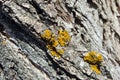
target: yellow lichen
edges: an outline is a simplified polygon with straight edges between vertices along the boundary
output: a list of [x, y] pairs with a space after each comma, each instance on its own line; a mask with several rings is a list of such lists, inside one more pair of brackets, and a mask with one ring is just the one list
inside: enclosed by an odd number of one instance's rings
[[69, 33], [65, 30], [59, 30], [58, 33], [58, 41], [61, 47], [62, 46], [66, 46], [68, 42], [69, 42], [71, 37], [70, 37]]
[[53, 50], [53, 47], [52, 46], [48, 44], [46, 47], [48, 48], [46, 49]]
[[50, 50], [51, 55], [55, 57], [60, 58], [62, 56], [55, 51], [53, 49], [51, 52]]
[[59, 41], [54, 38], [52, 38], [51, 37], [50, 42], [53, 47], [57, 47], [59, 43], [57, 42]]
[[48, 29], [46, 29], [41, 36], [44, 40], [50, 40], [50, 39], [52, 35], [51, 31]]
[[64, 54], [64, 50], [62, 49], [57, 50], [56, 48], [58, 45], [62, 46], [62, 47], [67, 45], [70, 40], [70, 36], [68, 32], [65, 30], [59, 30], [58, 32], [58, 36], [54, 36], [56, 35], [54, 34], [49, 30], [48, 29], [44, 31], [42, 35], [41, 33], [41, 38], [46, 41], [47, 41], [47, 44], [49, 45], [46, 46], [50, 52], [52, 56], [60, 58], [61, 55]]
[[97, 73], [98, 74], [102, 73], [101, 72], [99, 69], [97, 64], [95, 65], [90, 65], [91, 69]]
[[61, 55], [64, 54], [64, 50], [62, 49], [56, 51]]
[[85, 55], [83, 59], [91, 65], [91, 69], [97, 73], [98, 73], [99, 75], [100, 71], [98, 67], [99, 65], [103, 60], [103, 59], [102, 55], [94, 51], [90, 51], [92, 52], [89, 52]]
[[103, 61], [102, 55], [96, 52], [92, 51], [88, 53], [87, 53], [84, 58], [84, 60], [91, 64], [97, 64]]
[[52, 50], [50, 51], [51, 55], [55, 57], [60, 58], [63, 53], [64, 55], [64, 51], [65, 50], [61, 49], [56, 51]]
[[58, 37], [58, 41], [60, 45], [61, 46], [65, 46], [66, 44], [66, 43], [61, 36]]

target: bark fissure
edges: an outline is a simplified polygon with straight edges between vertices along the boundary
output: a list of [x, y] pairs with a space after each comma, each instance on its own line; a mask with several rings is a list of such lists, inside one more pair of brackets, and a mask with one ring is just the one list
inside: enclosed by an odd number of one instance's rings
[[[16, 80], [84, 80], [88, 79], [99, 80], [107, 80], [109, 79], [114, 80], [118, 80], [120, 79], [119, 75], [120, 71], [120, 56], [119, 52], [120, 48], [120, 17], [119, 19], [120, 11], [120, 3], [119, 5], [120, 0], [100, 0], [96, 1], [92, 0], [27, 0], [6, 0], [8, 1], [2, 0], [4, 1], [0, 1], [0, 80], [7, 80], [5, 79]], [[71, 41], [69, 43], [66, 47], [57, 46], [56, 49], [64, 49], [64, 54], [59, 58], [53, 57], [50, 53], [50, 51], [46, 49], [47, 42], [39, 38], [41, 33], [48, 28], [52, 33], [58, 34], [58, 30], [62, 29], [68, 31], [71, 37]], [[103, 61], [99, 67], [102, 74], [97, 74], [91, 70], [90, 65], [83, 60], [83, 58], [88, 51], [95, 51], [103, 55]]]

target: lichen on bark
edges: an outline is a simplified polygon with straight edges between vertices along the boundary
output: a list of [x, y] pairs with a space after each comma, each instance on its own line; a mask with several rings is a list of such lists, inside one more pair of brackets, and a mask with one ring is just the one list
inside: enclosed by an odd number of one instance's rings
[[[120, 52], [119, 54], [120, 46], [120, 0], [2, 0], [0, 3], [0, 80], [8, 80], [6, 79], [13, 80], [51, 80], [87, 80], [91, 79], [96, 80], [109, 80], [107, 79], [115, 80], [120, 80], [119, 74], [120, 70]], [[51, 56], [47, 50], [46, 46], [47, 42], [40, 38], [40, 33], [46, 29], [52, 30], [50, 31], [56, 34], [59, 29], [66, 30], [69, 32], [71, 38], [69, 44], [64, 49], [64, 54], [61, 58], [57, 59]], [[90, 69], [89, 64], [84, 61], [83, 58], [86, 52], [90, 51], [96, 51], [102, 54], [103, 58], [102, 66], [100, 66], [101, 74], [99, 75], [96, 74]]]

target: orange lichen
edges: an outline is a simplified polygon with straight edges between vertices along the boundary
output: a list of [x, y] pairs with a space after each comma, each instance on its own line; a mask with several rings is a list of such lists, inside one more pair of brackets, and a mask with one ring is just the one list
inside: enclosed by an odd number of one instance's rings
[[62, 49], [57, 50], [56, 48], [58, 45], [62, 46], [62, 47], [67, 45], [70, 40], [70, 36], [68, 32], [65, 30], [59, 30], [58, 32], [58, 36], [54, 36], [56, 35], [54, 34], [49, 30], [48, 29], [44, 31], [42, 35], [41, 33], [41, 38], [46, 41], [47, 41], [47, 44], [49, 45], [46, 46], [49, 50], [52, 56], [60, 58], [61, 55], [64, 54], [64, 50]]
[[52, 46], [48, 44], [46, 47], [48, 48], [46, 49], [53, 50], [53, 47]]
[[50, 40], [50, 39], [52, 35], [51, 31], [48, 29], [46, 29], [41, 36], [44, 40]]
[[92, 70], [96, 72], [97, 74], [101, 73], [99, 67], [98, 69], [99, 64], [103, 61], [103, 59], [102, 55], [94, 51], [90, 51], [92, 52], [89, 52], [85, 55], [83, 59], [90, 64]]
[[91, 64], [95, 64], [99, 63], [103, 61], [102, 55], [96, 52], [92, 51], [88, 53], [87, 53], [84, 58], [84, 60]]
[[58, 53], [62, 55], [63, 53], [64, 55], [64, 50], [62, 49], [56, 51], [58, 52]]
[[57, 47], [59, 43], [57, 42], [59, 41], [54, 38], [52, 38], [51, 37], [50, 42], [53, 47]]
[[97, 64], [95, 65], [90, 65], [91, 69], [97, 73], [98, 74], [99, 74], [101, 73], [100, 69], [99, 69]]
[[71, 38], [69, 34], [66, 30], [59, 30], [58, 35], [58, 41], [61, 47], [62, 46], [66, 46], [68, 42], [69, 42]]
[[56, 51], [54, 50], [52, 50], [50, 51], [51, 55], [55, 57], [60, 58], [63, 53], [64, 55], [64, 50], [62, 49]]
[[60, 58], [62, 56], [55, 51], [53, 49], [51, 52], [50, 50], [51, 55], [55, 57]]

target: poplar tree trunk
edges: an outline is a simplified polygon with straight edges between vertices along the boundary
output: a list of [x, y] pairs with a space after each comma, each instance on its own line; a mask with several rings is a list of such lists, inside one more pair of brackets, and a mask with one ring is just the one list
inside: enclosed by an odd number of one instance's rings
[[[120, 0], [0, 0], [0, 80], [120, 80]], [[52, 33], [57, 33], [59, 29], [64, 29], [68, 31], [71, 37], [71, 41], [69, 42], [68, 46], [64, 47], [65, 52], [60, 59], [52, 56], [51, 55], [46, 47], [46, 42], [40, 38], [40, 34], [46, 29], [50, 29]], [[97, 74], [91, 70], [89, 63], [88, 63], [83, 60], [83, 56], [90, 51], [95, 51], [103, 55], [103, 61], [100, 66], [101, 74]]]

